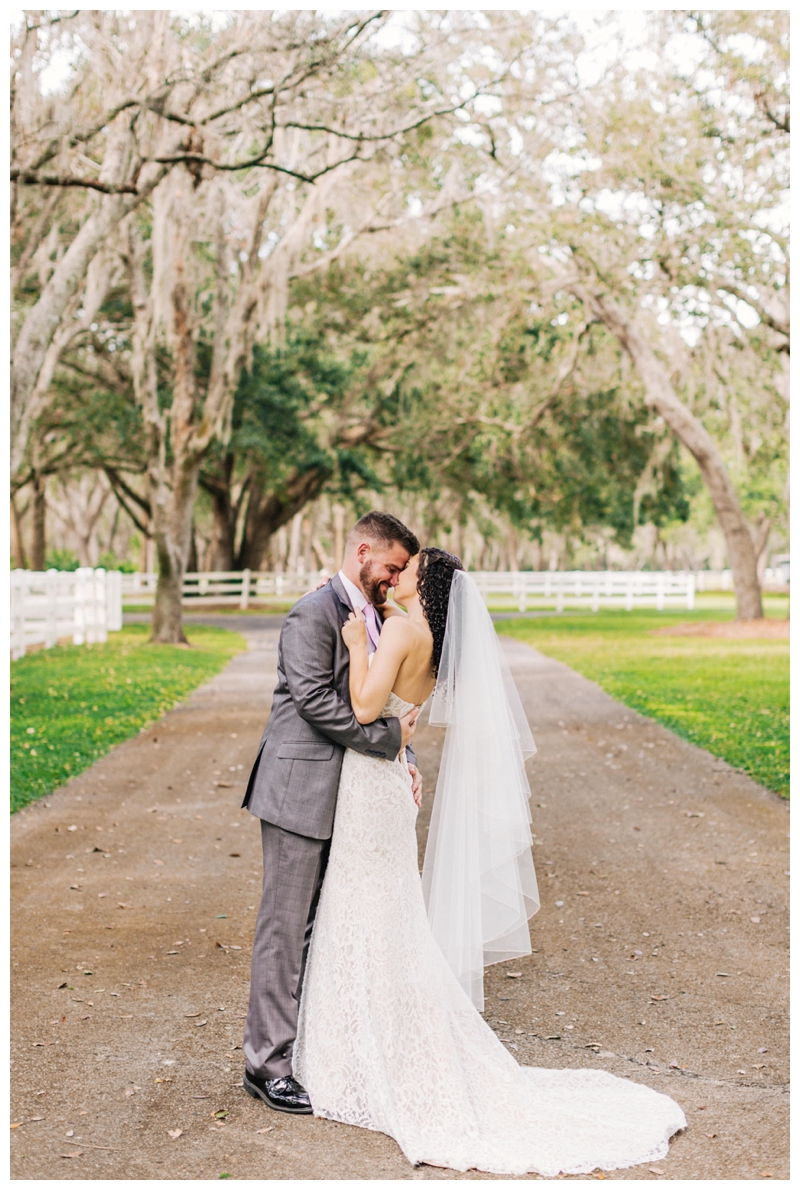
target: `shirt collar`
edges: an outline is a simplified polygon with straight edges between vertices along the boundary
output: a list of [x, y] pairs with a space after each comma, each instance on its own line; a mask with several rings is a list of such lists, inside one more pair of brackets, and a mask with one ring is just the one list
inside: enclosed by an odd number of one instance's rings
[[369, 604], [369, 601], [360, 589], [340, 570], [338, 576], [353, 607], [357, 607], [362, 610]]

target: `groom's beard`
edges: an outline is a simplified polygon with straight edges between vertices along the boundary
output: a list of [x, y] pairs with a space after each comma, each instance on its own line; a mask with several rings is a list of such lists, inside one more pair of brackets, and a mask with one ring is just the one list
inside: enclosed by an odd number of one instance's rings
[[359, 572], [359, 577], [361, 588], [371, 604], [376, 607], [382, 606], [386, 601], [389, 585], [387, 581], [377, 579], [374, 575], [376, 564], [371, 561], [366, 561]]

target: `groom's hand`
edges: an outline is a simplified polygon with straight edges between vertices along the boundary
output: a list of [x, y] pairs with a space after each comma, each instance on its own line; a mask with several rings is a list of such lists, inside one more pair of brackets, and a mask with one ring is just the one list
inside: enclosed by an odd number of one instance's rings
[[413, 799], [418, 809], [421, 808], [422, 792], [422, 777], [417, 767], [412, 764], [408, 764], [408, 770], [412, 777], [412, 793]]
[[401, 747], [404, 748], [410, 743], [416, 729], [416, 722], [420, 707], [415, 706], [403, 716], [399, 720], [401, 727]]

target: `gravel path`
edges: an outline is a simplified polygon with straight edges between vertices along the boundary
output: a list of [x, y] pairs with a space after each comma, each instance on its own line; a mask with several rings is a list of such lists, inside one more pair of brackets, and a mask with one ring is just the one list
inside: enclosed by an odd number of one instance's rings
[[[247, 1179], [485, 1179], [489, 1176], [409, 1166], [389, 1137], [318, 1120], [280, 1115], [249, 1099], [238, 1085], [242, 1070], [241, 1035], [248, 990], [249, 956], [261, 872], [258, 823], [237, 807], [271, 701], [279, 620], [274, 617], [203, 617], [246, 633], [250, 649], [153, 729], [127, 742], [50, 797], [25, 809], [12, 819], [12, 1177], [27, 1179], [210, 1179], [224, 1173]], [[488, 969], [486, 1018], [524, 1064], [599, 1067], [668, 1092], [683, 1105], [689, 1125], [660, 1165], [607, 1174], [608, 1179], [788, 1178], [788, 807], [745, 776], [617, 703], [584, 677], [508, 638], [504, 643], [540, 751], [529, 763], [536, 862], [543, 906], [532, 922], [533, 956]], [[422, 855], [443, 732], [422, 725], [415, 739], [428, 793], [419, 822]]]

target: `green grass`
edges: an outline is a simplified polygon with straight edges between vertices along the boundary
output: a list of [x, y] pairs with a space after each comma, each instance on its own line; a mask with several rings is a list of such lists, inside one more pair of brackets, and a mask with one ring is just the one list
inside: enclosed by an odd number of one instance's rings
[[226, 630], [187, 625], [192, 648], [148, 644], [149, 625], [132, 625], [110, 635], [106, 645], [82, 646], [59, 646], [27, 655], [11, 665], [11, 812], [45, 795], [95, 762], [102, 755], [163, 715], [188, 693], [221, 670], [231, 657], [246, 647], [241, 635]]
[[789, 640], [729, 640], [717, 638], [653, 636], [651, 630], [683, 620], [726, 620], [731, 616], [704, 609], [677, 617], [672, 613], [611, 611], [499, 622], [498, 631], [522, 640], [595, 681], [613, 697], [746, 772], [764, 786], [788, 798], [789, 789]]

